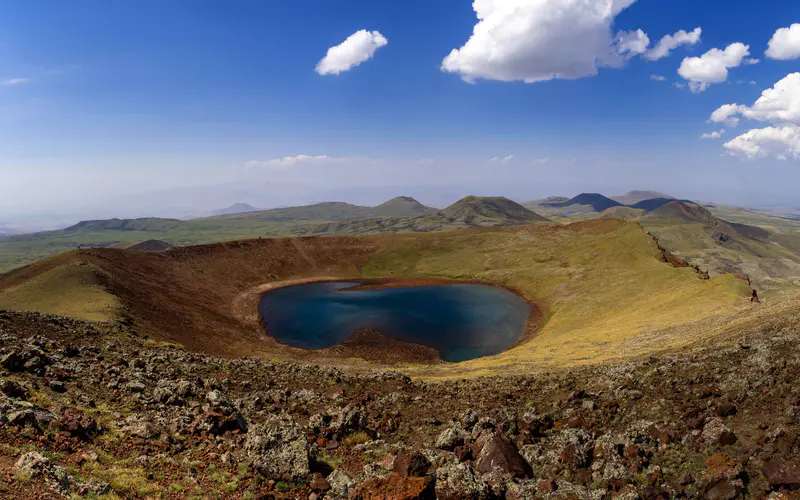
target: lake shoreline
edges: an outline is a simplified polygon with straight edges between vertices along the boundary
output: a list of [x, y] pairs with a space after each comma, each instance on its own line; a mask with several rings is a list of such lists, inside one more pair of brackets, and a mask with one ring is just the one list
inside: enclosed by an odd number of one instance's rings
[[[525, 302], [529, 309], [523, 332], [513, 344], [499, 352], [481, 357], [486, 358], [505, 353], [530, 341], [539, 331], [544, 322], [546, 314], [543, 308], [533, 300], [525, 296], [519, 289], [481, 280], [450, 279], [434, 277], [328, 277], [304, 278], [273, 283], [249, 294], [248, 301], [257, 310], [264, 296], [277, 290], [315, 283], [350, 282], [357, 285], [341, 289], [341, 292], [420, 287], [463, 285], [467, 284], [489, 286], [503, 289], [510, 292]], [[306, 349], [290, 346], [279, 341], [269, 330], [259, 310], [258, 319], [263, 331], [271, 341], [288, 348], [327, 357], [342, 358], [356, 357], [372, 362], [385, 362], [391, 350], [392, 364], [419, 364], [440, 363], [455, 364], [467, 361], [446, 361], [440, 358], [432, 359], [428, 356], [420, 356], [418, 352], [420, 348], [433, 349], [421, 343], [398, 341], [376, 330], [386, 341], [382, 343], [379, 338], [370, 340], [368, 350], [352, 340], [359, 333], [355, 330], [350, 337], [329, 347], [317, 349]], [[409, 356], [397, 355], [398, 344], [408, 346]]]

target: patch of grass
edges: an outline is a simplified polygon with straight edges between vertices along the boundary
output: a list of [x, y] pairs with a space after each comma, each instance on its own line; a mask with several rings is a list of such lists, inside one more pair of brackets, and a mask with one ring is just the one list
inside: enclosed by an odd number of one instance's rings
[[229, 493], [233, 493], [239, 490], [240, 485], [239, 481], [235, 479], [235, 480], [223, 484], [221, 488], [223, 492]]
[[328, 465], [333, 469], [337, 469], [344, 465], [344, 460], [340, 458], [331, 456], [326, 453], [320, 453], [317, 458], [317, 460]]
[[148, 339], [145, 343], [145, 347], [158, 348], [164, 348], [183, 349], [182, 345], [177, 343], [165, 341], [160, 341], [152, 339]]
[[126, 467], [122, 465], [118, 461], [113, 466], [108, 463], [87, 463], [82, 466], [84, 470], [94, 476], [108, 483], [111, 487], [113, 492], [124, 497], [129, 497], [135, 495], [145, 497], [156, 495], [162, 493], [162, 488], [157, 482], [148, 480], [146, 471], [140, 467]]
[[17, 483], [24, 485], [29, 484], [32, 480], [31, 476], [27, 473], [22, 471], [16, 471], [13, 475], [14, 478]]
[[213, 471], [209, 476], [209, 481], [219, 484], [224, 484], [230, 481], [232, 476], [229, 472], [223, 471]]
[[286, 493], [295, 489], [303, 486], [303, 484], [294, 482], [282, 481], [278, 481], [275, 486], [277, 490], [283, 493]]
[[356, 432], [345, 437], [342, 441], [345, 446], [352, 446], [369, 442], [370, 438], [368, 434], [364, 432]]

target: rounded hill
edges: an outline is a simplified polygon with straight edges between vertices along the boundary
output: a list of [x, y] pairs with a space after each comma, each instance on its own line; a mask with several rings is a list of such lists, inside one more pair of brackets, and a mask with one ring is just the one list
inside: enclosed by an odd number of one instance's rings
[[480, 218], [506, 220], [516, 222], [550, 222], [546, 218], [505, 197], [487, 197], [467, 196], [441, 211], [443, 215], [453, 220], [466, 220]]

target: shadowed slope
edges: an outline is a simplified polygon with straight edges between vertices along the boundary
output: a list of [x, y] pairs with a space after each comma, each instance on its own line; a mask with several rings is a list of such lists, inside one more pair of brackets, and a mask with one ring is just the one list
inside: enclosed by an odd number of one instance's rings
[[609, 208], [622, 205], [622, 204], [611, 199], [603, 195], [596, 193], [583, 193], [575, 197], [566, 201], [553, 203], [551, 202], [543, 205], [556, 208], [564, 208], [577, 205], [580, 206], [588, 206], [597, 212], [601, 212]]
[[167, 250], [173, 246], [168, 243], [160, 240], [151, 239], [134, 244], [127, 247], [126, 248], [130, 250], [142, 251], [159, 252]]
[[634, 205], [643, 201], [653, 199], [675, 199], [672, 197], [659, 191], [641, 190], [633, 190], [621, 195], [608, 197], [611, 199], [624, 205]]

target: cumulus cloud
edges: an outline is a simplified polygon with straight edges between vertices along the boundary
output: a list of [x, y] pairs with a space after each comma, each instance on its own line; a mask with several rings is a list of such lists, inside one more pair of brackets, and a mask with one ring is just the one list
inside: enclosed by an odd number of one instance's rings
[[722, 123], [731, 128], [736, 127], [740, 120], [736, 115], [739, 113], [739, 104], [725, 104], [713, 112], [710, 117], [710, 122]]
[[771, 156], [785, 161], [789, 156], [797, 160], [800, 156], [800, 127], [792, 124], [780, 127], [769, 127], [758, 129], [754, 129], [733, 139], [723, 145], [729, 155], [736, 156], [741, 156], [752, 159]]
[[0, 82], [0, 85], [9, 87], [12, 86], [16, 86], [31, 82], [29, 78], [10, 78], [12, 79], [7, 79]]
[[678, 71], [679, 75], [689, 82], [690, 89], [694, 92], [701, 92], [707, 89], [711, 84], [725, 82], [728, 77], [728, 69], [740, 66], [749, 54], [749, 46], [738, 42], [730, 45], [723, 50], [714, 48], [699, 57], [688, 57], [683, 60]]
[[700, 136], [701, 139], [718, 139], [724, 134], [726, 130], [725, 129], [721, 129], [718, 131], [714, 131], [710, 133], [705, 133]]
[[388, 41], [379, 31], [360, 30], [350, 36], [339, 45], [329, 48], [325, 57], [319, 61], [316, 67], [316, 72], [321, 75], [338, 75], [372, 58], [378, 49], [387, 45]]
[[658, 81], [660, 82], [665, 81], [666, 78], [665, 77], [660, 75], [652, 74], [650, 77], [651, 80]]
[[800, 73], [795, 72], [788, 75], [779, 81], [771, 88], [764, 90], [761, 95], [752, 106], [728, 104], [722, 106], [712, 113], [710, 120], [714, 122], [724, 122], [728, 120], [738, 120], [737, 115], [750, 119], [779, 125], [786, 124], [800, 125]]
[[534, 165], [543, 165], [548, 163], [549, 162], [549, 158], [547, 157], [543, 157], [545, 158], [538, 158], [533, 160], [532, 163]]
[[755, 158], [771, 156], [781, 159], [793, 158], [797, 159], [800, 152], [800, 73], [791, 73], [779, 81], [771, 88], [765, 90], [752, 106], [732, 104], [723, 105], [712, 114], [710, 120], [714, 122], [739, 121], [739, 116], [749, 119], [769, 123], [774, 126], [751, 130], [735, 138], [724, 145], [729, 154]]
[[647, 60], [655, 61], [668, 56], [671, 50], [683, 45], [694, 45], [699, 42], [702, 33], [702, 29], [698, 27], [692, 31], [688, 32], [681, 30], [671, 35], [666, 35], [650, 50], [644, 56]]
[[768, 58], [780, 60], [790, 60], [800, 58], [800, 24], [795, 23], [788, 27], [781, 28], [776, 31], [769, 42], [768, 47], [765, 54]]
[[625, 59], [640, 52], [649, 42], [642, 31], [620, 33], [619, 37], [613, 36], [612, 27], [615, 17], [636, 0], [474, 0], [473, 5], [478, 21], [471, 36], [463, 46], [453, 50], [443, 60], [441, 70], [459, 74], [465, 81], [473, 82], [480, 78], [490, 80], [536, 82], [554, 79], [575, 79], [597, 74], [598, 67], [623, 65]]
[[615, 41], [615, 53], [623, 57], [628, 58], [642, 54], [646, 52], [650, 42], [649, 37], [640, 29], [630, 32], [626, 31], [622, 31], [617, 34]]
[[314, 156], [301, 154], [296, 156], [273, 159], [264, 161], [260, 160], [252, 160], [245, 163], [245, 168], [250, 169], [288, 170], [296, 166], [297, 164], [307, 162], [316, 162], [333, 160], [334, 159], [326, 155]]

